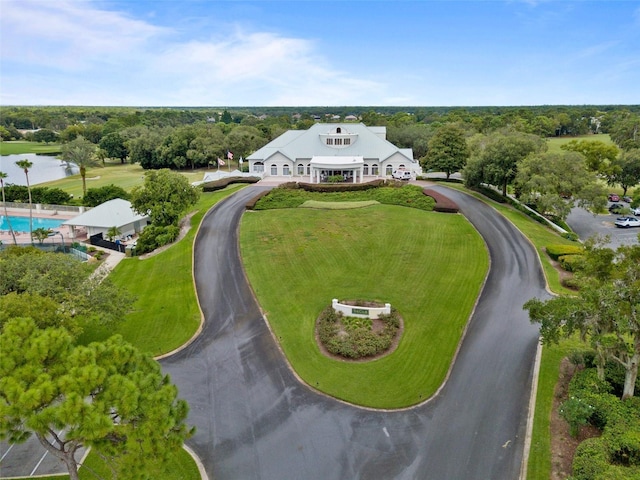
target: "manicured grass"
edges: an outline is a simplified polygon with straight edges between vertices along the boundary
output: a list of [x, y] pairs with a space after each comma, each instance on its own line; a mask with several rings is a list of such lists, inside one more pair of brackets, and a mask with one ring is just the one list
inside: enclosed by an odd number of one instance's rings
[[191, 219], [191, 228], [184, 238], [163, 252], [143, 260], [136, 257], [123, 259], [109, 276], [113, 281], [137, 297], [134, 307], [134, 311], [126, 316], [121, 323], [110, 329], [96, 327], [84, 333], [80, 339], [82, 343], [106, 339], [111, 335], [117, 333], [141, 350], [157, 356], [173, 350], [183, 344], [191, 338], [200, 324], [201, 315], [196, 299], [192, 276], [192, 247], [197, 228], [204, 214], [217, 202], [244, 186], [235, 184], [217, 192], [203, 194], [195, 209], [197, 213]]
[[0, 141], [0, 155], [7, 155], [31, 153], [52, 154], [60, 153], [62, 149], [60, 144], [48, 144], [36, 142], [18, 141]]
[[555, 137], [547, 138], [546, 140], [549, 152], [556, 153], [560, 153], [565, 151], [561, 149], [561, 146], [568, 143], [573, 140], [582, 141], [599, 141], [606, 144], [613, 144], [609, 134], [599, 134], [595, 135], [586, 135], [574, 137], [569, 137], [565, 136], [561, 137]]
[[[87, 189], [102, 187], [110, 184], [114, 184], [123, 188], [124, 190], [129, 191], [135, 186], [143, 184], [145, 171], [139, 164], [122, 164], [119, 162], [106, 162], [105, 166], [91, 167], [87, 169], [86, 179]], [[81, 176], [78, 174], [42, 184], [43, 186], [60, 188], [68, 193], [73, 194], [75, 198], [79, 198], [83, 196]], [[201, 181], [205, 170], [188, 170], [179, 172], [186, 176], [190, 182]]]
[[[484, 243], [475, 230], [462, 215], [436, 213], [389, 205], [376, 205], [362, 209], [328, 211], [304, 209], [269, 210], [249, 213], [243, 217], [240, 232], [241, 251], [247, 274], [271, 326], [294, 369], [310, 385], [332, 396], [361, 405], [379, 408], [400, 408], [419, 403], [432, 395], [443, 382], [488, 269], [488, 256]], [[322, 355], [314, 339], [315, 319], [333, 298], [367, 300], [391, 303], [404, 318], [404, 332], [397, 350], [386, 357], [363, 363], [336, 361]]]
[[[167, 468], [157, 473], [162, 480], [199, 480], [202, 478], [198, 470], [196, 463], [186, 450], [180, 449], [172, 455]], [[113, 478], [111, 470], [97, 454], [90, 452], [85, 461], [88, 468], [80, 468], [78, 473], [81, 480], [95, 480], [97, 477], [105, 480], [112, 480]], [[38, 476], [38, 480], [69, 480], [69, 474], [62, 475]], [[99, 477], [90, 471], [89, 468], [95, 472]], [[34, 477], [20, 477], [25, 479]]]
[[543, 347], [538, 384], [530, 452], [527, 470], [527, 480], [547, 479], [551, 478], [551, 453], [550, 418], [554, 395], [554, 390], [558, 380], [560, 361], [572, 351], [580, 348], [585, 345], [576, 340], [566, 340], [557, 345]]

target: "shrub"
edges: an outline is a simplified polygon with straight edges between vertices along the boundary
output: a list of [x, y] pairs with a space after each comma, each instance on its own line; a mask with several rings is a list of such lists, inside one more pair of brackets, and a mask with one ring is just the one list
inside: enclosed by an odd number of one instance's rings
[[559, 412], [561, 417], [566, 420], [570, 428], [570, 435], [576, 438], [581, 427], [587, 425], [593, 413], [595, 408], [588, 402], [579, 397], [571, 396], [568, 400], [562, 403]]
[[202, 186], [202, 192], [211, 192], [223, 189], [231, 184], [240, 183], [246, 183], [250, 184], [257, 183], [261, 179], [258, 177], [241, 177], [228, 177], [220, 179], [215, 181], [204, 183]]
[[111, 200], [119, 198], [126, 200], [129, 200], [130, 196], [123, 188], [112, 184], [101, 187], [88, 189], [86, 195], [82, 198], [84, 206], [94, 207]]
[[608, 468], [609, 463], [604, 443], [601, 438], [590, 438], [580, 443], [577, 448], [574, 456], [573, 467], [573, 478], [576, 480], [592, 480], [603, 474]]
[[577, 241], [579, 240], [579, 236], [575, 233], [571, 231], [572, 232], [566, 232], [561, 234], [562, 237], [571, 241]]
[[579, 245], [552, 244], [546, 246], [546, 250], [549, 256], [554, 260], [558, 260], [560, 256], [569, 255], [580, 255], [584, 253], [584, 249], [583, 246]]
[[136, 242], [136, 254], [142, 254], [150, 252], [162, 246], [173, 242], [178, 237], [180, 230], [176, 225], [160, 226], [148, 225], [141, 233]]
[[561, 268], [569, 272], [574, 272], [578, 270], [584, 261], [584, 255], [562, 255], [558, 258]]

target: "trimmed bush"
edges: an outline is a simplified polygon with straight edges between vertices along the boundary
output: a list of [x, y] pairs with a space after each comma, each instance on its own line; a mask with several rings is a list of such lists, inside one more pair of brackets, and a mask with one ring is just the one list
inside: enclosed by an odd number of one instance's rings
[[545, 247], [548, 255], [554, 260], [558, 261], [560, 256], [571, 255], [582, 255], [584, 252], [584, 247], [580, 245], [552, 244], [554, 245], [548, 245]]
[[573, 478], [576, 480], [594, 480], [606, 472], [609, 466], [609, 460], [607, 456], [606, 449], [602, 438], [590, 438], [580, 443], [576, 450], [573, 463]]
[[565, 270], [569, 272], [574, 272], [578, 270], [584, 261], [584, 255], [563, 255], [558, 258], [561, 267]]

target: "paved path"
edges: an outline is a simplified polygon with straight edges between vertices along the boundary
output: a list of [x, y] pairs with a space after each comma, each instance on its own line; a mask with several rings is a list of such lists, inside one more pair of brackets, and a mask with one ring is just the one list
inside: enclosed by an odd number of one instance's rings
[[247, 200], [266, 187], [249, 186], [216, 205], [204, 219], [195, 243], [195, 274], [198, 296], [207, 322], [201, 335], [183, 351], [161, 362], [191, 406], [189, 421], [199, 429], [188, 443], [202, 460], [211, 479], [426, 479], [518, 479], [521, 465], [528, 404], [538, 332], [530, 323], [521, 305], [532, 296], [547, 297], [537, 255], [521, 233], [489, 207], [470, 196], [438, 186], [433, 187], [454, 199], [486, 240], [491, 256], [491, 270], [449, 380], [439, 395], [429, 403], [405, 411], [381, 412], [361, 409], [335, 401], [309, 389], [295, 378], [266, 326], [244, 276], [238, 251], [237, 228]]

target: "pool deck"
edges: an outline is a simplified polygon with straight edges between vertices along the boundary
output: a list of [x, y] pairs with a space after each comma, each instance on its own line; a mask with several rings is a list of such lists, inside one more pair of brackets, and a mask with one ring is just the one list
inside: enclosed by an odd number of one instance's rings
[[[80, 214], [76, 212], [52, 211], [53, 210], [33, 209], [33, 217], [67, 220], [77, 217]], [[88, 239], [85, 235], [79, 235], [77, 230], [75, 238], [71, 238], [71, 232], [68, 226], [61, 225], [55, 230], [60, 232], [66, 242], [82, 242]], [[31, 244], [30, 236], [28, 231], [14, 231], [17, 244]], [[11, 208], [7, 207], [7, 212], [9, 216], [29, 217], [29, 209]], [[0, 240], [4, 246], [13, 244], [13, 239], [9, 230], [0, 230]], [[45, 243], [60, 243], [62, 239], [57, 234], [43, 241]], [[4, 208], [1, 208], [0, 214], [5, 215]]]

